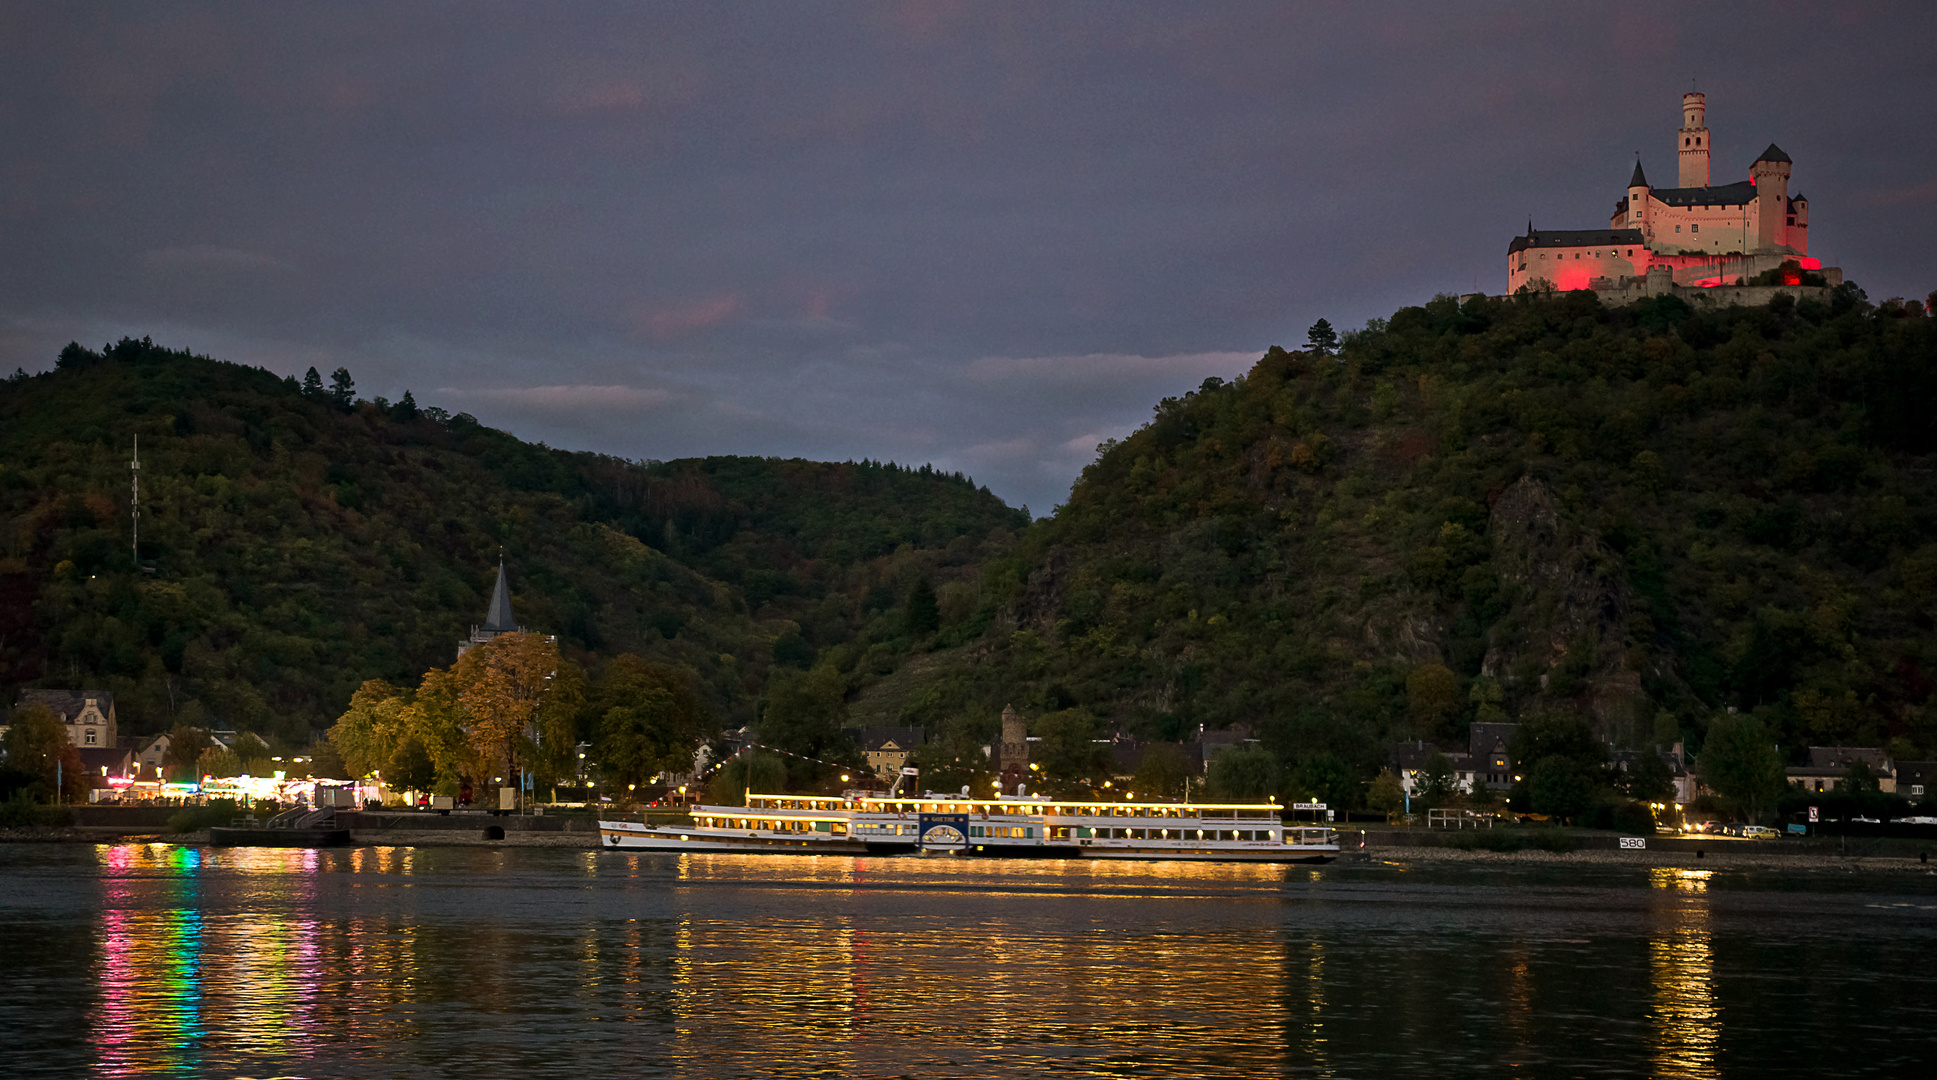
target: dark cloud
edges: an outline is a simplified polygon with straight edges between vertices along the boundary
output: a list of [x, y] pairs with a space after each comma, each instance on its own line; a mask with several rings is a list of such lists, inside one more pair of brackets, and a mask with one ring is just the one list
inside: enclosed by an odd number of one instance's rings
[[1665, 5], [910, 4], [906, 5], [47, 5], [0, 9], [0, 363], [43, 369], [62, 343], [135, 334], [285, 371], [350, 366], [365, 394], [415, 395], [547, 443], [649, 458], [723, 452], [919, 460], [968, 471], [1010, 500], [1047, 511], [1100, 442], [1139, 424], [1157, 399], [1242, 370], [1270, 343], [1297, 344], [1320, 315], [1346, 327], [1439, 292], [1499, 289], [1505, 241], [1526, 223], [1586, 228], [1605, 220], [1636, 152], [1665, 173], [1687, 80], [1708, 92], [1719, 177], [1736, 175], [1771, 140], [1796, 159], [1795, 185], [1812, 198], [1813, 249], [1880, 297], [1929, 292], [1937, 145], [1930, 132], [1937, 16], [1924, 4], [1720, 8]]

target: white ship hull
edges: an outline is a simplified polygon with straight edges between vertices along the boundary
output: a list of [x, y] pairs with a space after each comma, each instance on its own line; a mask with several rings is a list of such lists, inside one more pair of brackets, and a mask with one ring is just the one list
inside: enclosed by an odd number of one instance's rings
[[898, 797], [853, 793], [843, 796], [749, 795], [746, 807], [695, 805], [690, 824], [656, 826], [624, 821], [600, 821], [601, 847], [606, 850], [687, 853], [880, 855], [951, 855], [982, 858], [1044, 858], [1224, 862], [1325, 862], [1338, 856], [1337, 833], [1328, 826], [1283, 824], [1278, 806], [1270, 804], [1134, 804], [995, 797], [988, 799], [931, 795]]

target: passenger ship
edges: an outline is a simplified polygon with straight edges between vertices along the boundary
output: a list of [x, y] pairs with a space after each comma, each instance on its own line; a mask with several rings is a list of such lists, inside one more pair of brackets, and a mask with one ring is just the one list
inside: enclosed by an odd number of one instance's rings
[[1326, 862], [1338, 855], [1338, 834], [1328, 823], [1325, 803], [1298, 803], [1289, 809], [1304, 820], [1287, 822], [1278, 804], [1111, 802], [1000, 795], [990, 798], [926, 794], [920, 796], [853, 792], [840, 796], [748, 794], [746, 806], [694, 805], [691, 824], [652, 826], [636, 822], [600, 820], [602, 846], [605, 850], [797, 854], [934, 854], [988, 857], [1054, 857], [1144, 860]]

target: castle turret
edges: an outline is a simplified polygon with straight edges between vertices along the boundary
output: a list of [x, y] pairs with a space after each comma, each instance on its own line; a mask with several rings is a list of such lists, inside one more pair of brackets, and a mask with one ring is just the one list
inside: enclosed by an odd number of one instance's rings
[[1638, 157], [1628, 187], [1626, 220], [1615, 227], [1641, 229], [1645, 238], [1652, 239], [1648, 212], [1650, 187], [1643, 171], [1641, 163]]
[[1710, 185], [1710, 140], [1705, 121], [1705, 95], [1692, 92], [1684, 95], [1682, 105], [1684, 124], [1678, 133], [1679, 187], [1685, 188], [1706, 187]]
[[1789, 212], [1787, 185], [1792, 170], [1792, 160], [1773, 142], [1751, 166], [1751, 178], [1754, 185], [1757, 217], [1757, 251], [1770, 251], [1787, 245], [1787, 216]]

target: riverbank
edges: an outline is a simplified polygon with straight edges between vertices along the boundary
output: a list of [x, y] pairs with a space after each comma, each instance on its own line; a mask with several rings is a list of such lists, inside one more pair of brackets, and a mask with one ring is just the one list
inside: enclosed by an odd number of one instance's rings
[[[1360, 849], [1349, 836], [1340, 854], [1340, 864], [1408, 866], [1414, 864], [1455, 863], [1506, 866], [1617, 866], [1722, 871], [1769, 871], [1838, 874], [1876, 872], [1937, 875], [1937, 866], [1922, 852], [1840, 851], [1829, 845], [1803, 847], [1797, 843], [1712, 842], [1681, 850], [1658, 846], [1637, 850], [1584, 848], [1560, 852], [1532, 847], [1509, 851], [1434, 845], [1371, 843]], [[351, 842], [356, 847], [454, 847], [599, 849], [596, 833], [560, 830], [510, 830], [496, 837], [484, 829], [392, 829], [352, 829]], [[154, 843], [198, 847], [211, 845], [207, 830], [181, 834], [125, 832], [113, 829], [81, 827], [0, 829], [0, 843], [49, 843], [94, 844]]]

